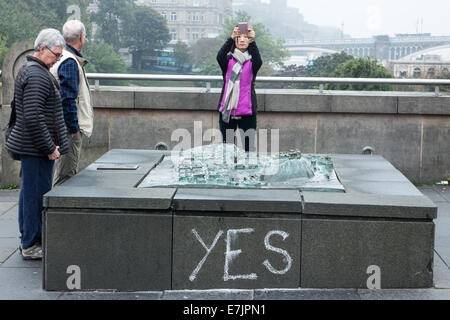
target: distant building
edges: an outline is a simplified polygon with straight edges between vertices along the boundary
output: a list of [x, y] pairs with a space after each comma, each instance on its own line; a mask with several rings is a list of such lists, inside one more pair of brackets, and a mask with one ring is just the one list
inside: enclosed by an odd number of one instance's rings
[[232, 0], [141, 0], [137, 0], [135, 4], [140, 5], [150, 6], [161, 14], [167, 21], [172, 43], [182, 41], [191, 44], [202, 38], [214, 38], [223, 32], [222, 26], [227, 16], [232, 16]]
[[450, 68], [450, 61], [444, 62], [439, 55], [424, 55], [416, 60], [399, 60], [390, 62], [390, 68], [394, 76], [400, 78], [431, 78], [437, 75], [449, 72]]

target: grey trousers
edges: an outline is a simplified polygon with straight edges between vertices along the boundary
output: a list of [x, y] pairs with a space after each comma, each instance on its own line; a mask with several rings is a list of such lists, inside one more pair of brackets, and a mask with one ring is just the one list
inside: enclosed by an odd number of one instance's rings
[[80, 132], [73, 136], [68, 131], [67, 135], [69, 147], [69, 150], [67, 154], [63, 155], [55, 162], [55, 166], [53, 178], [53, 186], [59, 185], [63, 183], [72, 177], [77, 174], [81, 153], [83, 137], [83, 134]]

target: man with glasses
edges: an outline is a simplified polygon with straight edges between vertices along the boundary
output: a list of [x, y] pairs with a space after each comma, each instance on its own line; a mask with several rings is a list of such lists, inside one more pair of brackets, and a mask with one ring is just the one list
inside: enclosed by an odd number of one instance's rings
[[51, 71], [60, 84], [61, 90], [62, 102], [69, 143], [69, 152], [56, 162], [53, 183], [55, 185], [60, 185], [69, 179], [77, 173], [82, 149], [83, 136], [90, 138], [93, 128], [93, 109], [91, 103], [90, 91], [84, 68], [87, 62], [80, 53], [85, 45], [86, 37], [86, 30], [84, 24], [77, 20], [70, 20], [63, 27], [63, 34], [66, 44], [60, 61], [54, 65]]
[[16, 117], [16, 122], [8, 138], [5, 146], [7, 150], [20, 156], [21, 166], [21, 187], [19, 195], [19, 206], [18, 211], [19, 229], [21, 237], [20, 251], [24, 260], [35, 260], [42, 259], [43, 253], [41, 244], [43, 200], [43, 195], [51, 190], [54, 161], [67, 152], [68, 146], [58, 82], [48, 70], [61, 59], [65, 41], [59, 31], [54, 29], [46, 29], [41, 31], [36, 40], [34, 48], [35, 52], [27, 57], [27, 61], [20, 69], [15, 82], [14, 100]]

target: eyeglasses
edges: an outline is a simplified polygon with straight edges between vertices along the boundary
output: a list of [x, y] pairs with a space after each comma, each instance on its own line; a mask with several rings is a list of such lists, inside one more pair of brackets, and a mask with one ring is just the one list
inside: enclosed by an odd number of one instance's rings
[[51, 50], [48, 46], [45, 46], [47, 50], [48, 49], [51, 53], [53, 53], [57, 59], [59, 59], [63, 57], [63, 54], [59, 53], [56, 53]]

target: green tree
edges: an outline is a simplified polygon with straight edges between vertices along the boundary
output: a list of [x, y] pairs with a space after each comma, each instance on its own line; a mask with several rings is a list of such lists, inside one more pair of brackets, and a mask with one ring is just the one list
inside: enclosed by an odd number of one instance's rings
[[175, 57], [177, 67], [179, 67], [180, 72], [184, 72], [183, 71], [187, 66], [192, 64], [192, 54], [189, 47], [183, 42], [179, 41], [180, 42], [177, 42], [174, 48], [174, 59]]
[[354, 60], [354, 57], [343, 52], [341, 53], [337, 53], [330, 55], [322, 56], [314, 60], [312, 65], [307, 67], [304, 76], [309, 77], [328, 77], [340, 66], [345, 63], [349, 61]]
[[0, 0], [0, 37], [4, 43], [6, 38], [6, 44], [3, 44], [7, 51], [16, 43], [23, 40], [34, 39], [43, 28], [54, 28], [60, 30], [71, 14], [67, 12], [67, 8], [71, 5], [76, 5], [80, 8], [81, 16], [81, 20], [85, 23], [88, 30], [90, 29], [90, 25], [89, 18], [86, 12], [89, 1], [85, 0], [23, 0], [19, 1], [7, 0]]
[[130, 24], [135, 25], [135, 19], [134, 14], [136, 6], [133, 0], [100, 0], [98, 4], [98, 10], [96, 14], [93, 14], [92, 19], [97, 25], [99, 29], [96, 37], [102, 41], [113, 46], [116, 52], [123, 47], [126, 41], [125, 25], [129, 25]]
[[219, 49], [222, 44], [220, 40], [216, 38], [202, 38], [197, 41], [191, 46], [192, 58], [193, 65], [197, 68], [200, 69], [200, 73], [204, 75], [217, 75], [221, 74], [220, 68], [217, 63], [216, 59], [217, 53]]
[[[384, 67], [378, 64], [377, 60], [368, 60], [360, 58], [350, 60], [338, 66], [335, 71], [330, 74], [330, 77], [347, 78], [393, 78], [392, 74]], [[346, 90], [351, 89], [355, 90], [384, 91], [388, 91], [392, 89], [390, 85], [363, 85], [341, 84], [331, 84], [327, 85], [327, 89], [333, 89]]]
[[[127, 73], [127, 67], [125, 62], [122, 56], [114, 51], [114, 48], [110, 45], [103, 42], [91, 42], [87, 42], [83, 51], [84, 55], [89, 62], [86, 67], [86, 72], [91, 73]], [[102, 84], [107, 85], [128, 85], [130, 81], [102, 81]]]
[[162, 49], [166, 46], [170, 39], [169, 29], [168, 29], [166, 20], [156, 11], [150, 7], [142, 6], [136, 6], [133, 12], [134, 19], [129, 23], [124, 26], [124, 32], [127, 40], [125, 44], [130, 50], [133, 56], [133, 67], [139, 70], [142, 68], [141, 63], [143, 57], [147, 55], [150, 56], [154, 55], [155, 50]]

